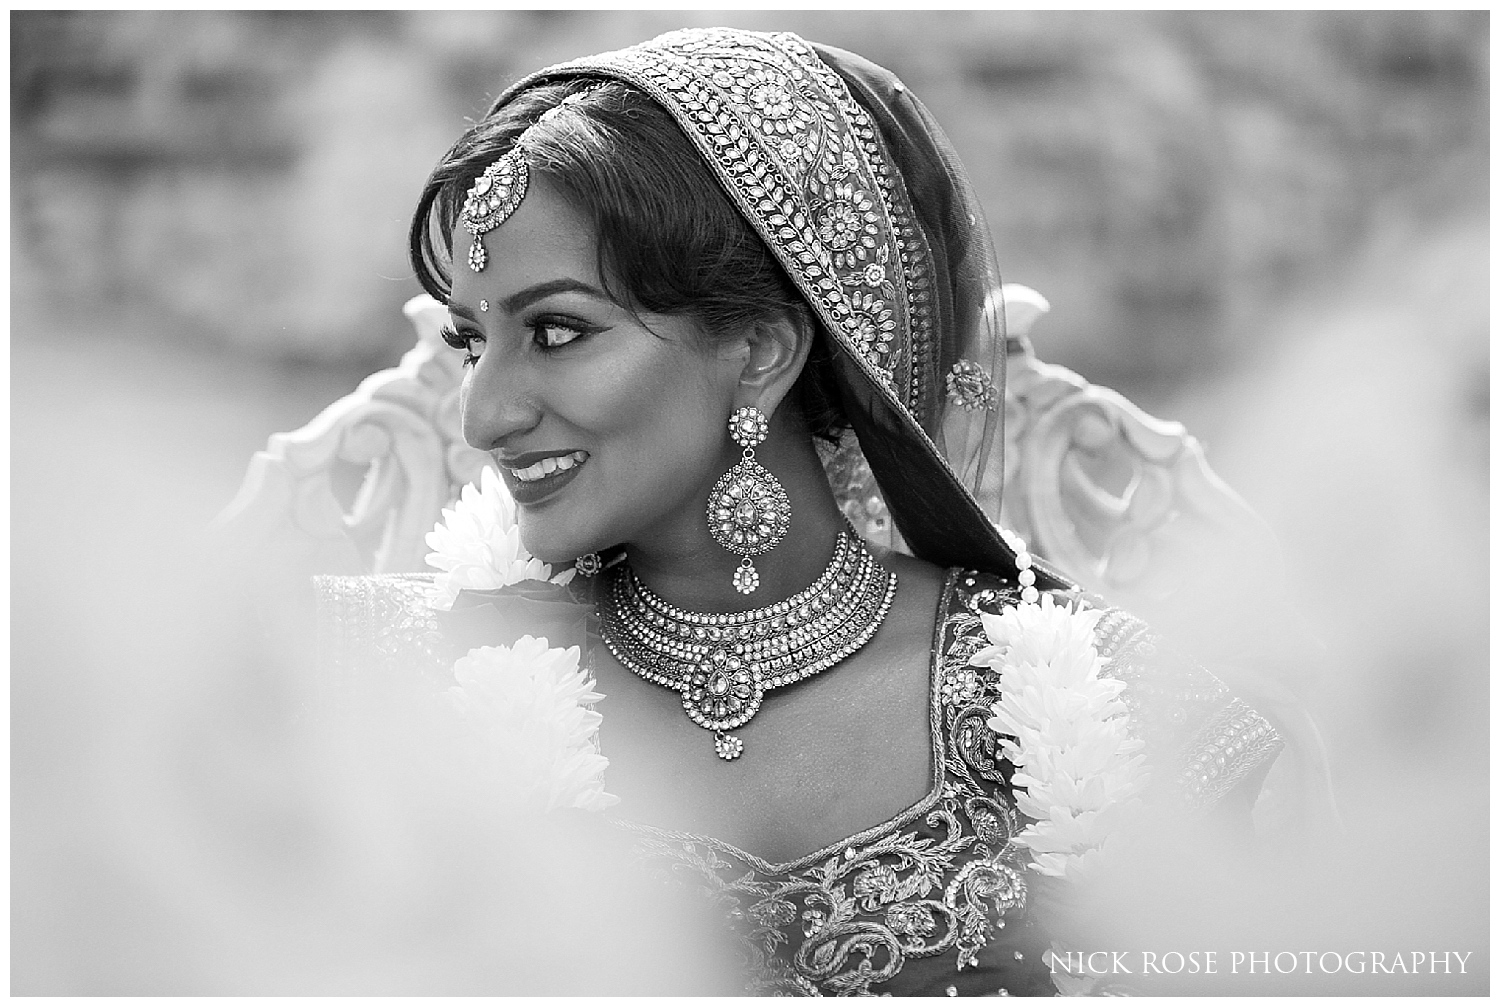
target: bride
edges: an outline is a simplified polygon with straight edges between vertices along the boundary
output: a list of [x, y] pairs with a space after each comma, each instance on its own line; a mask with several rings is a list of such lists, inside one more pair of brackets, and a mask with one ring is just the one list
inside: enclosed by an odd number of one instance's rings
[[[1242, 816], [1281, 742], [1269, 725], [1208, 674], [1170, 652], [1134, 618], [1082, 593], [991, 522], [976, 499], [997, 497], [1006, 338], [987, 226], [953, 150], [924, 107], [892, 74], [855, 55], [785, 35], [715, 29], [678, 31], [641, 45], [552, 67], [516, 83], [454, 145], [430, 175], [411, 228], [417, 278], [452, 314], [447, 340], [466, 354], [461, 416], [465, 440], [491, 455], [504, 483], [468, 500], [513, 512], [539, 580], [571, 566], [570, 596], [590, 613], [583, 660], [600, 694], [597, 749], [608, 761], [609, 811], [648, 862], [709, 893], [733, 921], [756, 993], [1049, 994], [1069, 977], [1048, 960], [1053, 936], [1034, 922], [1038, 885], [1065, 884], [1109, 851], [1105, 841], [1146, 807]], [[455, 593], [470, 630], [506, 609]], [[858, 535], [888, 512], [899, 548], [879, 547]]]

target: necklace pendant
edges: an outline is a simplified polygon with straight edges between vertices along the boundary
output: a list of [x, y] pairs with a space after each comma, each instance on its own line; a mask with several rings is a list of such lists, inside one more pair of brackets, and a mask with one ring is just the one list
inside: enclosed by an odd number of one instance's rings
[[735, 571], [732, 579], [733, 585], [739, 593], [748, 595], [758, 589], [760, 580], [759, 575], [750, 558], [746, 557]]
[[722, 759], [731, 761], [739, 757], [743, 752], [743, 742], [738, 738], [723, 732], [716, 732], [714, 744], [716, 754]]
[[764, 694], [764, 687], [757, 668], [748, 664], [723, 646], [718, 646], [690, 671], [682, 687], [683, 706], [690, 718], [701, 727], [719, 734], [738, 727], [747, 722], [758, 710]]

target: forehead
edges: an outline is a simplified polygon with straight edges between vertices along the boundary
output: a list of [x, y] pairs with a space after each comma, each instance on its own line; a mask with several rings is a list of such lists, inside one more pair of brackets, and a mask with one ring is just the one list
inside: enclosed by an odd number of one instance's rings
[[[464, 228], [454, 228], [452, 297], [456, 302], [472, 304], [481, 297], [498, 300], [536, 283], [566, 277], [599, 286], [596, 233], [590, 221], [563, 198], [554, 184], [538, 173], [533, 173], [526, 194], [517, 208], [501, 225], [476, 238]], [[468, 250], [474, 240], [483, 241], [487, 261], [482, 271], [476, 274], [468, 265]]]

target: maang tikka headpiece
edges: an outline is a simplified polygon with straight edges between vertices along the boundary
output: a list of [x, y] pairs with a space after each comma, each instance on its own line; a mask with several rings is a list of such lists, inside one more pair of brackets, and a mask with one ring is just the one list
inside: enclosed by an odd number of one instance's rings
[[474, 273], [481, 272], [486, 264], [486, 253], [481, 236], [503, 223], [519, 205], [526, 192], [529, 181], [529, 169], [518, 140], [517, 145], [488, 167], [475, 181], [467, 194], [460, 218], [462, 226], [474, 236], [468, 255], [468, 265]]
[[527, 136], [537, 123], [548, 121], [566, 107], [579, 101], [603, 84], [596, 83], [566, 97], [556, 106], [546, 111], [516, 139], [511, 149], [488, 167], [475, 181], [467, 193], [460, 215], [460, 224], [474, 237], [468, 255], [468, 264], [473, 272], [480, 273], [488, 260], [481, 236], [504, 223], [516, 210], [527, 192], [529, 181], [529, 170], [524, 147]]

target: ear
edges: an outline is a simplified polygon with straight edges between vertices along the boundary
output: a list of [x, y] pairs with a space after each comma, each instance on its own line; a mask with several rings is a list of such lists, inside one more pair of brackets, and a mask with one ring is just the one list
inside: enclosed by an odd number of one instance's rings
[[747, 338], [749, 352], [743, 366], [735, 394], [735, 405], [753, 405], [771, 417], [793, 387], [807, 361], [815, 334], [815, 330], [809, 312], [797, 307], [756, 322]]

